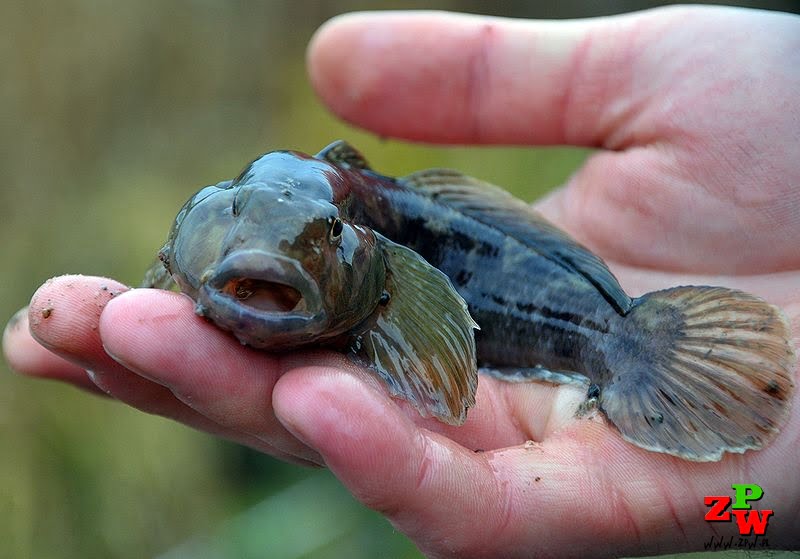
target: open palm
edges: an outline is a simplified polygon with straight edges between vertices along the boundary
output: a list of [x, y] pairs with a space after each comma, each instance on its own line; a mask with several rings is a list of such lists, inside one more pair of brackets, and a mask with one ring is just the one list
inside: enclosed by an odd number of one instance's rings
[[[321, 97], [341, 117], [384, 135], [429, 142], [581, 145], [601, 148], [561, 189], [539, 204], [546, 215], [606, 259], [630, 295], [681, 284], [724, 285], [750, 291], [783, 308], [800, 342], [800, 109], [800, 18], [783, 14], [719, 8], [670, 8], [612, 18], [564, 22], [531, 22], [439, 13], [359, 14], [336, 19], [321, 29], [310, 47], [310, 75]], [[160, 414], [293, 462], [326, 464], [361, 501], [382, 512], [430, 556], [602, 556], [697, 549], [714, 534], [734, 534], [735, 525], [704, 522], [704, 495], [731, 495], [731, 483], [759, 483], [774, 514], [769, 533], [770, 545], [781, 548], [800, 547], [800, 412], [796, 401], [790, 421], [769, 447], [704, 465], [648, 452], [628, 444], [600, 417], [575, 418], [575, 410], [585, 394], [573, 387], [542, 384], [514, 385], [481, 378], [476, 406], [459, 429], [421, 418], [405, 403], [390, 399], [380, 381], [337, 354], [321, 351], [275, 356], [242, 348], [234, 339], [193, 315], [191, 301], [177, 294], [151, 290], [129, 290], [109, 279], [72, 276], [49, 281], [35, 294], [29, 310], [10, 325], [3, 340], [7, 359], [21, 373], [59, 379], [102, 392], [148, 412]]]

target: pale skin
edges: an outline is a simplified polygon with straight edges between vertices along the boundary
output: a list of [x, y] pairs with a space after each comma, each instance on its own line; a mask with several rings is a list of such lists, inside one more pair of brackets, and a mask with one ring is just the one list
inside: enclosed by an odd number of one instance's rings
[[[568, 182], [538, 206], [547, 216], [605, 258], [631, 295], [680, 284], [718, 284], [750, 291], [781, 307], [792, 324], [795, 348], [800, 344], [800, 17], [777, 13], [699, 7], [664, 9], [611, 18], [565, 22], [515, 21], [440, 13], [355, 14], [334, 19], [320, 30], [308, 48], [311, 80], [324, 102], [340, 117], [382, 135], [419, 141], [469, 144], [578, 145], [602, 148]], [[289, 461], [327, 465], [359, 500], [384, 514], [430, 557], [597, 557], [697, 550], [714, 535], [738, 534], [733, 524], [704, 522], [704, 495], [732, 495], [731, 483], [759, 483], [766, 496], [754, 507], [775, 509], [767, 534], [772, 549], [800, 549], [800, 409], [797, 392], [789, 421], [766, 449], [728, 456], [716, 463], [694, 463], [641, 450], [625, 442], [600, 416], [576, 419], [575, 410], [585, 395], [579, 389], [545, 384], [511, 385], [482, 377], [475, 407], [459, 429], [421, 418], [408, 405], [389, 397], [378, 379], [338, 355], [319, 351], [274, 356], [248, 349], [193, 314], [191, 301], [175, 293], [127, 288], [110, 279], [74, 276], [53, 279], [37, 290], [28, 311], [6, 329], [3, 346], [8, 363], [22, 374], [59, 380], [105, 394], [147, 412], [161, 415]]]

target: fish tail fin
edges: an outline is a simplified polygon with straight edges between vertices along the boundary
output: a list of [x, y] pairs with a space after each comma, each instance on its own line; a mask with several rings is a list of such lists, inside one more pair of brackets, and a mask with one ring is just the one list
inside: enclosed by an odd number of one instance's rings
[[632, 307], [622, 320], [619, 335], [610, 338], [607, 349], [609, 378], [602, 387], [599, 399], [600, 407], [626, 440], [646, 449], [670, 454], [694, 461], [717, 461], [725, 451], [738, 453], [761, 447], [773, 438], [787, 417], [794, 388], [795, 355], [790, 340], [790, 325], [779, 309], [752, 295], [721, 287], [677, 287], [647, 294], [634, 300]]

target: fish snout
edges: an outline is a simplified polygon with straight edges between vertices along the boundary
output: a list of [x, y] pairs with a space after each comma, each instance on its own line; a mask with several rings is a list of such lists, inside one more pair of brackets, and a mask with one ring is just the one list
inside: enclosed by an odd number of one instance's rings
[[247, 249], [233, 252], [227, 256], [213, 269], [209, 270], [201, 277], [197, 303], [197, 312], [211, 319], [221, 327], [233, 331], [242, 342], [254, 347], [277, 349], [293, 347], [322, 332], [327, 321], [319, 287], [313, 277], [294, 259], [257, 249]]

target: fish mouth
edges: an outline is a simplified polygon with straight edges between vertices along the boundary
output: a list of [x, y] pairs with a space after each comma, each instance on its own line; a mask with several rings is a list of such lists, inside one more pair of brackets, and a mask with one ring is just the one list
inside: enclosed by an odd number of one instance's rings
[[208, 270], [202, 279], [197, 302], [197, 313], [211, 319], [219, 326], [234, 333], [241, 342], [261, 349], [287, 349], [307, 343], [324, 331], [326, 316], [319, 287], [313, 277], [294, 259], [257, 249], [248, 249], [233, 252], [225, 257], [213, 270]]
[[235, 299], [241, 304], [246, 305], [263, 312], [277, 312], [281, 313], [294, 312], [305, 312], [306, 300], [300, 291], [289, 285], [279, 282], [246, 277], [244, 278], [234, 278], [228, 281], [222, 288], [222, 292]]

